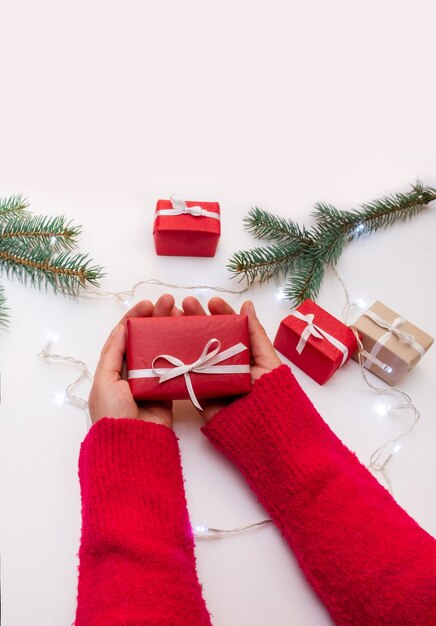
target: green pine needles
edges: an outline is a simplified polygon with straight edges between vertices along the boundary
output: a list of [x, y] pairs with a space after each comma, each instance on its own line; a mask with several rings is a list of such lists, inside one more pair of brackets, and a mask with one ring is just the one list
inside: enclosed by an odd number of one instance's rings
[[[77, 239], [81, 231], [81, 226], [75, 226], [63, 216], [49, 217], [34, 215], [27, 211], [29, 203], [19, 195], [0, 199], [0, 267], [7, 276], [15, 277], [22, 282], [38, 287], [51, 285], [55, 292], [60, 292], [71, 295], [77, 295], [79, 288], [90, 284], [98, 286], [98, 282], [103, 275], [103, 269], [99, 266], [93, 265], [87, 254], [73, 252], [77, 247]], [[0, 286], [0, 326], [6, 326], [8, 322], [8, 312], [4, 290]]]
[[267, 247], [256, 247], [246, 251], [238, 251], [229, 260], [228, 269], [236, 276], [245, 277], [249, 284], [266, 282], [279, 277], [289, 277], [285, 289], [285, 295], [294, 305], [298, 305], [307, 298], [315, 299], [319, 292], [327, 267], [336, 265], [347, 243], [365, 234], [388, 227], [396, 222], [405, 221], [415, 216], [436, 198], [436, 189], [425, 186], [418, 180], [409, 192], [395, 194], [363, 204], [360, 208], [349, 211], [341, 211], [328, 204], [317, 203], [312, 214], [316, 223], [309, 229], [301, 227], [292, 220], [275, 216], [259, 208], [252, 208], [244, 221], [244, 225], [254, 237], [271, 242]]

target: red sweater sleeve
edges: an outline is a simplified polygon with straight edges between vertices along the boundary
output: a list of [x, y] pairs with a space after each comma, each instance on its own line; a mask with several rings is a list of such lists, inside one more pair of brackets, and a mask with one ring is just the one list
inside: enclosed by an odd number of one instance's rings
[[340, 441], [321, 418], [286, 366], [282, 366], [255, 382], [252, 393], [220, 411], [203, 430], [207, 437], [237, 465], [293, 550], [306, 577], [324, 603], [337, 625], [370, 626], [428, 626], [436, 624], [436, 541], [419, 526], [393, 499], [349, 450]]
[[205, 626], [211, 623], [201, 592], [195, 569], [192, 534], [186, 504], [178, 445], [174, 433], [164, 426], [126, 419], [118, 420], [105, 418], [92, 427], [82, 445], [79, 464], [79, 470], [82, 498], [82, 536], [81, 541], [76, 626]]

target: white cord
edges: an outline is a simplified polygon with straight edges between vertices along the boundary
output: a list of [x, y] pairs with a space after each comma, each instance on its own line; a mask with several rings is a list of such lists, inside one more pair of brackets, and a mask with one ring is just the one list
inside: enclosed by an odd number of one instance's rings
[[71, 363], [76, 366], [81, 370], [80, 376], [67, 386], [65, 390], [65, 401], [87, 412], [88, 412], [88, 401], [76, 395], [72, 392], [73, 388], [84, 380], [88, 379], [91, 383], [93, 381], [93, 377], [85, 363], [80, 360], [70, 356], [59, 355], [49, 351], [53, 341], [52, 339], [48, 339], [44, 345], [41, 351], [37, 356], [42, 360], [47, 360], [61, 362]]
[[150, 285], [167, 287], [173, 289], [196, 290], [209, 290], [221, 293], [236, 295], [244, 294], [248, 291], [249, 287], [241, 290], [231, 290], [220, 287], [198, 284], [200, 285], [178, 285], [164, 282], [154, 278], [143, 280], [136, 283], [128, 290], [115, 292], [96, 290], [87, 288], [79, 293], [79, 297], [87, 299], [90, 299], [94, 297], [113, 297], [115, 298], [124, 304], [129, 304], [126, 299], [134, 297], [137, 290], [144, 286]]
[[[407, 393], [396, 387], [377, 387], [368, 381], [363, 356], [364, 349], [357, 331], [353, 326], [349, 326], [356, 336], [358, 347], [358, 360], [362, 377], [367, 386], [376, 393], [385, 395], [390, 393], [394, 395], [400, 396], [404, 404], [397, 405], [389, 408], [389, 410], [411, 410], [413, 414], [413, 420], [411, 425], [404, 431], [394, 438], [384, 443], [375, 450], [370, 456], [369, 463], [367, 467], [375, 472], [379, 472], [386, 482], [389, 490], [392, 494], [392, 484], [386, 472], [387, 465], [400, 450], [398, 442], [410, 434], [420, 418], [420, 413], [413, 403], [411, 398]], [[332, 271], [340, 283], [345, 293], [346, 303], [343, 309], [343, 321], [348, 326], [348, 314], [352, 308], [360, 304], [351, 302], [348, 290], [344, 282], [334, 267], [332, 267]], [[387, 454], [386, 458], [383, 461], [383, 454]]]
[[259, 522], [249, 524], [232, 529], [226, 530], [206, 527], [202, 525], [198, 525], [193, 528], [194, 534], [194, 538], [197, 540], [203, 540], [216, 539], [243, 532], [256, 528], [266, 527], [274, 523], [271, 519], [266, 519]]

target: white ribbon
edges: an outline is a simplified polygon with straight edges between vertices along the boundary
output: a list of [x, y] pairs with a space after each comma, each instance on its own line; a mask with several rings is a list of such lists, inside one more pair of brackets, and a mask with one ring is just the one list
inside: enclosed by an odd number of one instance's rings
[[374, 364], [381, 368], [384, 371], [389, 374], [393, 372], [393, 367], [383, 362], [369, 353], [365, 350], [361, 350], [361, 354], [366, 360], [364, 364], [365, 367], [368, 361], [369, 361]]
[[[186, 364], [181, 360], [174, 356], [165, 354], [159, 355], [153, 360], [151, 369], [128, 370], [128, 379], [141, 378], [159, 377], [159, 383], [162, 383], [173, 378], [183, 375], [185, 379], [187, 390], [193, 404], [200, 410], [203, 410], [196, 397], [190, 376], [190, 372], [206, 374], [237, 374], [250, 372], [250, 365], [215, 365], [238, 354], [247, 349], [244, 344], [239, 343], [221, 352], [221, 343], [217, 338], [212, 338], [207, 343], [198, 359], [190, 364]], [[176, 367], [170, 368], [156, 368], [155, 364], [158, 359], [164, 359]], [[214, 348], [211, 347], [216, 344]]]
[[174, 216], [178, 215], [187, 214], [191, 215], [195, 217], [207, 217], [214, 218], [220, 220], [220, 214], [212, 211], [208, 211], [199, 206], [188, 207], [185, 201], [181, 199], [176, 196], [171, 196], [170, 199], [173, 208], [159, 210], [155, 213], [155, 217], [162, 216]]
[[376, 358], [380, 350], [383, 346], [394, 334], [402, 343], [406, 343], [415, 349], [419, 354], [421, 359], [424, 355], [425, 351], [420, 344], [416, 342], [414, 335], [400, 330], [399, 327], [407, 321], [400, 316], [396, 317], [392, 323], [389, 322], [373, 311], [369, 310], [362, 315], [367, 316], [379, 326], [387, 330], [377, 341], [374, 345], [364, 364], [365, 367], [369, 368], [372, 362], [380, 367], [380, 363]]
[[312, 336], [318, 339], [327, 339], [331, 344], [342, 352], [342, 361], [340, 367], [344, 364], [348, 356], [348, 348], [338, 340], [317, 325], [313, 323], [314, 318], [314, 314], [303, 315], [300, 311], [296, 310], [291, 313], [291, 314], [307, 324], [302, 333], [296, 348], [297, 352], [301, 354], [310, 336]]

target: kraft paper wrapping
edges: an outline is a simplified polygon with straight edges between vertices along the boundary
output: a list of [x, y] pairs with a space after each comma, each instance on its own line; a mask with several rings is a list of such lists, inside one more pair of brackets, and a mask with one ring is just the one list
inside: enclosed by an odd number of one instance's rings
[[[403, 375], [416, 366], [422, 355], [412, 346], [393, 334], [381, 348], [376, 357], [378, 361], [387, 366], [385, 369], [363, 357], [366, 368], [390, 385], [396, 385]], [[379, 339], [388, 331], [380, 326], [366, 315], [362, 315], [353, 325], [359, 334], [365, 351], [370, 354]], [[407, 320], [399, 326], [399, 330], [412, 335], [425, 352], [430, 348], [435, 339]], [[368, 309], [377, 314], [388, 323], [393, 323], [396, 318], [400, 317], [397, 313], [378, 301]], [[358, 352], [352, 357], [358, 361]]]

